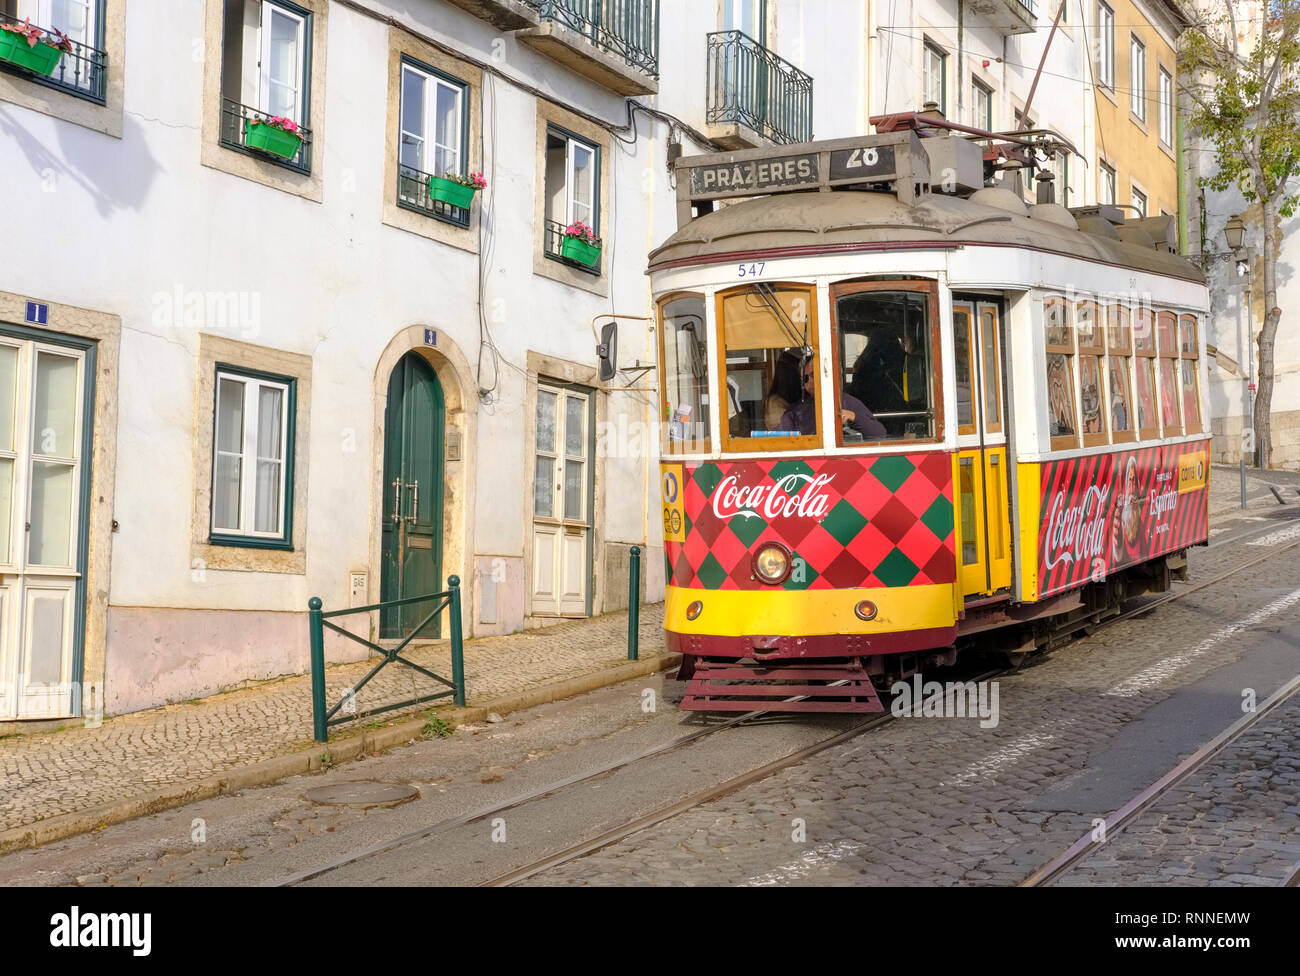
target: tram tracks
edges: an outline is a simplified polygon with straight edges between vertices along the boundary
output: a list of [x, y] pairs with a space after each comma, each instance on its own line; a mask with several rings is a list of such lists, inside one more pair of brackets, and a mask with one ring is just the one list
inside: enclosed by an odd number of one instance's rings
[[[894, 716], [886, 713], [790, 755], [659, 809], [597, 836], [485, 882], [482, 886], [509, 886], [590, 854], [673, 817], [737, 791], [845, 742], [866, 731], [889, 723]], [[1150, 612], [1158, 606], [1210, 587], [1235, 574], [1300, 546], [1298, 542], [1273, 550], [1192, 587], [1165, 595], [1134, 610], [1108, 619], [1091, 628], [1093, 633], [1102, 627]], [[1233, 738], [1260, 717], [1300, 689], [1300, 676], [1296, 677], [1289, 693], [1283, 698], [1276, 696], [1259, 709]], [[1008, 669], [986, 673], [973, 680], [980, 682], [1012, 672]], [[1225, 542], [1238, 541], [1256, 533], [1250, 531]], [[1300, 884], [1300, 864], [1297, 873], [1289, 883]], [[1179, 781], [1190, 773], [1190, 769], [1179, 776]], [[1129, 819], [1141, 812], [1137, 809]], [[1228, 738], [1218, 748], [1227, 744]]]
[[[1300, 692], [1300, 675], [1296, 675], [1253, 712], [1244, 716], [1103, 819], [1103, 833], [1095, 829], [1084, 834], [1069, 848], [1046, 863], [1021, 883], [1021, 887], [1041, 887], [1053, 884], [1150, 809], [1173, 789], [1213, 759], [1266, 716]], [[1300, 863], [1282, 884], [1289, 886], [1300, 884]]]
[[[481, 883], [481, 886], [509, 886], [590, 854], [697, 807], [736, 792], [890, 722], [894, 717], [887, 711], [763, 765], [638, 816], [625, 823]], [[274, 886], [291, 886], [311, 881], [362, 861], [455, 829], [479, 822], [622, 770], [639, 762], [673, 753], [712, 735], [752, 721], [767, 713], [753, 710], [593, 769], [555, 782], [500, 803], [439, 822], [273, 882]], [[1077, 633], [1076, 640], [1107, 626], [1150, 613], [1164, 604], [1215, 585], [1236, 574], [1299, 547], [1300, 540], [1271, 550], [1196, 585], [1160, 596], [1133, 609], [1105, 619]], [[1276, 525], [1255, 528], [1212, 544], [1225, 546], [1257, 534], [1265, 534]], [[981, 682], [1014, 672], [1015, 668], [992, 670], [970, 680]], [[1252, 719], [1277, 704], [1271, 700]], [[1300, 864], [1290, 884], [1300, 883]], [[1300, 689], [1300, 677], [1296, 678], [1292, 693]], [[1135, 810], [1124, 822], [1128, 822], [1142, 810]], [[1185, 778], [1190, 768], [1177, 778]]]

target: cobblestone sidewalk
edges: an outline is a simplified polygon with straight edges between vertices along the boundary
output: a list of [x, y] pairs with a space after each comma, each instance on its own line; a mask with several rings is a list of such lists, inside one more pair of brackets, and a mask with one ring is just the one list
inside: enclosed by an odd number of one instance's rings
[[1212, 520], [1239, 514], [1256, 515], [1267, 514], [1281, 507], [1269, 488], [1275, 486], [1288, 505], [1300, 504], [1300, 494], [1296, 493], [1300, 485], [1300, 472], [1277, 470], [1262, 471], [1250, 467], [1246, 468], [1247, 505], [1244, 514], [1241, 507], [1241, 485], [1239, 466], [1217, 464], [1212, 466], [1210, 477], [1209, 513]]
[[[18, 735], [0, 739], [0, 831], [134, 797], [162, 787], [188, 784], [266, 759], [303, 750], [312, 743], [310, 676], [299, 676], [186, 703], [110, 718], [97, 728], [71, 727], [53, 733]], [[627, 615], [626, 611], [516, 634], [467, 641], [464, 654], [468, 704], [475, 706], [534, 689], [540, 685], [599, 673], [626, 664]], [[386, 666], [357, 696], [357, 712], [439, 691], [434, 681], [396, 663]], [[377, 657], [327, 669], [327, 703], [338, 702], [378, 661]], [[662, 604], [642, 607], [639, 632], [640, 655], [643, 659], [663, 653]], [[450, 648], [445, 643], [421, 647], [403, 655], [438, 674], [450, 677]], [[402, 712], [376, 716], [380, 722]], [[351, 722], [333, 734], [356, 727]]]

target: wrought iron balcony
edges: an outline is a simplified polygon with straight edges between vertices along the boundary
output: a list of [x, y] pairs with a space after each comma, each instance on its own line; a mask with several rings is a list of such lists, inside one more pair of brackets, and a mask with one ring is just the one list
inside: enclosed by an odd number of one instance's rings
[[247, 128], [246, 121], [253, 118], [266, 119], [272, 118], [271, 114], [223, 97], [220, 130], [220, 141], [223, 146], [285, 167], [304, 174], [311, 173], [312, 134], [310, 129], [304, 126], [298, 127], [302, 142], [297, 154], [290, 160], [247, 146], [245, 141]]
[[756, 144], [753, 138], [746, 135], [745, 130], [777, 144], [812, 141], [813, 78], [740, 31], [710, 33], [707, 37], [707, 91], [706, 121], [709, 126], [730, 127], [731, 133], [709, 133], [729, 148], [742, 148]]
[[519, 31], [520, 40], [621, 94], [649, 94], [657, 91], [658, 67], [659, 0], [523, 0], [537, 11], [541, 21], [539, 26]]
[[564, 224], [559, 222], [547, 219], [544, 223], [544, 253], [547, 258], [564, 264], [569, 267], [597, 276], [601, 275], [601, 267], [603, 263], [603, 251], [595, 266], [588, 266], [564, 257], [561, 250], [564, 242]]
[[1007, 36], [1028, 33], [1036, 30], [1037, 19], [1036, 0], [970, 0], [968, 7], [967, 21], [970, 26], [985, 26]]
[[[108, 56], [106, 52], [93, 46], [72, 41], [72, 51], [63, 53], [59, 64], [51, 76], [41, 76], [0, 61], [0, 68], [20, 75], [36, 83], [78, 96], [100, 104], [105, 104], [108, 67]], [[21, 24], [22, 20], [0, 13], [0, 23]]]
[[468, 227], [470, 222], [470, 210], [430, 199], [428, 186], [431, 175], [402, 164], [399, 159], [398, 168], [398, 187], [397, 202], [399, 206], [461, 227]]

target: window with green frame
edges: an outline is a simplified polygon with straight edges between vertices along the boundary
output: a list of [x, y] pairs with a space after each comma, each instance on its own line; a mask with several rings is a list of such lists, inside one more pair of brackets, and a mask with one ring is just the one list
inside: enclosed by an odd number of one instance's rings
[[946, 115], [946, 69], [947, 55], [943, 48], [927, 39], [924, 43], [923, 66], [923, 102], [935, 102], [941, 111]]
[[406, 56], [402, 57], [399, 93], [399, 160], [398, 205], [462, 226], [468, 226], [471, 210], [430, 198], [430, 177], [465, 176], [468, 170], [469, 120], [469, 84]]
[[[311, 55], [313, 16], [310, 10], [288, 0], [223, 0], [221, 70], [221, 145], [305, 173], [310, 173], [312, 138], [310, 124]], [[261, 124], [276, 118], [288, 119], [297, 127], [292, 131], [299, 139], [295, 150], [291, 139], [272, 149], [257, 138], [272, 128]]]
[[218, 363], [216, 367], [213, 439], [213, 462], [210, 540], [211, 544], [292, 549], [293, 458], [296, 405], [296, 379]]
[[[564, 260], [561, 253], [564, 241], [564, 229], [580, 222], [591, 230], [594, 235], [600, 236], [600, 147], [552, 124], [547, 127], [545, 149], [545, 230], [544, 255], [555, 260]], [[590, 267], [574, 266], [593, 274], [600, 274], [600, 267], [598, 263]]]

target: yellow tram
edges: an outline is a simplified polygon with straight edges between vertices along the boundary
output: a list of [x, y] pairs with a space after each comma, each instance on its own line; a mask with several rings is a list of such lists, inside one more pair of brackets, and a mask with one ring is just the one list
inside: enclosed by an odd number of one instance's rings
[[[1013, 190], [987, 186], [979, 147], [967, 139], [906, 130], [850, 139], [686, 158], [677, 161], [678, 230], [648, 258], [658, 324], [667, 637], [690, 680], [683, 708], [878, 711], [872, 680], [893, 680], [954, 659], [976, 636], [1015, 658], [1108, 613], [1133, 592], [1162, 589], [1185, 567], [1185, 548], [1207, 540], [1208, 427], [1204, 400], [1207, 291], [1199, 268], [1175, 254], [1172, 217], [1127, 221], [1115, 207], [1068, 210], [1047, 198], [1030, 206]], [[943, 193], [929, 175], [943, 167]]]

